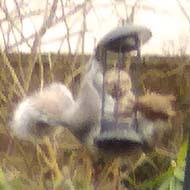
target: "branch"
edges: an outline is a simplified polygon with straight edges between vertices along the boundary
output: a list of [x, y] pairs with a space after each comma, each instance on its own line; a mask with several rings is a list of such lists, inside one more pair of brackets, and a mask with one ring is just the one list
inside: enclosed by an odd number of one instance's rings
[[25, 90], [28, 91], [29, 86], [31, 79], [32, 74], [35, 64], [35, 63], [37, 59], [37, 48], [38, 48], [40, 43], [43, 36], [50, 27], [52, 26], [54, 17], [56, 12], [57, 6], [57, 4], [58, 0], [54, 0], [50, 10], [50, 13], [48, 17], [44, 19], [44, 21], [38, 33], [35, 34], [35, 38], [33, 42], [33, 44], [31, 50], [31, 54], [32, 56], [30, 62], [29, 60], [29, 65], [27, 73], [27, 77], [28, 75], [25, 85]]
[[[26, 38], [26, 37], [22, 39], [16, 43], [13, 44], [8, 46], [7, 49], [7, 51], [9, 51], [22, 44], [25, 42], [29, 47], [30, 48], [31, 48], [30, 44], [27, 42], [32, 39], [37, 35], [35, 34], [33, 34], [31, 35], [30, 36]], [[67, 19], [77, 13], [83, 9], [84, 3], [83, 3], [81, 4], [80, 4], [75, 7], [66, 14], [65, 16]], [[61, 17], [53, 19], [55, 20], [53, 21], [52, 22], [51, 27], [54, 27], [61, 22], [63, 22], [64, 18], [62, 15]], [[27, 15], [28, 17], [33, 16], [35, 16], [35, 12], [34, 11], [32, 15], [32, 11], [30, 16], [30, 11]], [[21, 32], [20, 30], [18, 31], [18, 28], [16, 28], [18, 32], [20, 33]], [[73, 25], [70, 27], [71, 28]]]
[[[7, 23], [8, 21], [12, 27], [13, 29], [13, 26], [22, 37], [22, 42], [25, 42], [28, 46], [29, 48], [30, 46], [30, 44], [29, 43], [23, 34], [22, 29], [21, 31], [15, 23], [13, 18], [11, 18], [8, 12], [7, 8], [5, 8], [1, 7], [1, 8], [3, 11], [5, 15]], [[6, 47], [6, 51], [9, 51], [9, 47]], [[16, 43], [17, 45], [17, 42]]]
[[63, 1], [61, 0], [62, 15], [64, 23], [65, 23], [66, 30], [67, 34], [66, 32], [67, 41], [69, 52], [69, 54], [71, 54], [71, 50], [70, 39], [70, 29], [66, 18], [65, 11], [63, 3]]
[[46, 32], [48, 28], [49, 29], [53, 23], [53, 18], [54, 18], [57, 7], [57, 4], [58, 0], [54, 0], [51, 8], [50, 13], [48, 17], [44, 19], [44, 21], [38, 33], [35, 34], [35, 38], [32, 46], [31, 53], [34, 54], [35, 54], [38, 46], [41, 40], [41, 39]]
[[190, 26], [190, 17], [187, 13], [185, 9], [182, 5], [180, 1], [178, 0], [176, 0], [178, 5], [179, 5], [180, 8], [182, 12], [186, 18]]
[[[20, 12], [20, 16], [18, 15], [17, 14], [14, 18], [15, 21], [19, 19], [23, 19], [22, 20], [32, 16], [39, 16], [42, 12], [42, 10], [40, 9], [38, 10], [36, 10], [23, 13], [25, 14], [21, 13]], [[0, 23], [6, 22], [7, 20], [7, 18], [5, 17], [1, 19], [0, 18]], [[9, 15], [11, 15], [13, 14], [9, 12]], [[2, 6], [1, 9], [3, 10]]]

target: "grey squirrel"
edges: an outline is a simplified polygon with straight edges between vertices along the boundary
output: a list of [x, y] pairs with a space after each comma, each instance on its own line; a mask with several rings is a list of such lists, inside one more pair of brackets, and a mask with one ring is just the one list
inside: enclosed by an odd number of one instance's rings
[[[169, 119], [175, 116], [175, 111], [173, 107], [173, 103], [174, 103], [176, 99], [173, 95], [163, 95], [155, 92], [151, 92], [147, 91], [145, 94], [138, 97], [135, 97], [131, 90], [132, 86], [130, 77], [127, 72], [123, 70], [112, 69], [106, 73], [105, 81], [107, 87], [108, 85], [108, 90], [117, 100], [118, 107], [116, 111], [117, 111], [117, 116], [120, 121], [129, 121], [132, 117], [136, 117], [138, 125], [138, 131], [141, 135], [144, 142], [150, 147], [154, 146], [157, 140], [162, 138], [164, 132], [169, 126]], [[115, 107], [114, 110], [115, 112]]]
[[[88, 146], [93, 144], [94, 137], [99, 134], [100, 130], [101, 105], [102, 101], [102, 90], [103, 74], [102, 76], [100, 65], [95, 58], [92, 58], [87, 71], [83, 78], [80, 91], [78, 97], [74, 99], [69, 89], [64, 85], [60, 83], [53, 83], [43, 89], [23, 99], [18, 105], [13, 114], [13, 118], [11, 122], [11, 129], [14, 135], [20, 138], [27, 140], [34, 138], [42, 137], [44, 135], [51, 134], [54, 129], [58, 126], [66, 127], [83, 143]], [[151, 94], [147, 94], [141, 97], [136, 100], [131, 91], [131, 83], [130, 78], [127, 73], [123, 71], [121, 77], [121, 82], [125, 84], [123, 87], [119, 86], [121, 92], [120, 96], [121, 100], [118, 101], [122, 109], [118, 111], [123, 114], [128, 111], [128, 106], [129, 100], [131, 109], [137, 109], [140, 113], [138, 116], [139, 129], [143, 135], [145, 139], [152, 140], [152, 135], [156, 125], [159, 125], [165, 123], [165, 119], [173, 116], [175, 112], [173, 110], [171, 104], [174, 99], [172, 96], [163, 96], [155, 93]], [[115, 105], [115, 98], [113, 93], [110, 95], [109, 93], [113, 92], [115, 81], [112, 75], [112, 70], [106, 75], [107, 79], [108, 87], [106, 95], [105, 111], [109, 118], [114, 117]], [[156, 113], [157, 120], [153, 120], [150, 113]], [[160, 117], [160, 115], [168, 117]]]
[[[130, 78], [127, 72], [123, 70], [120, 71], [111, 69], [107, 72], [106, 73], [105, 81], [106, 83], [107, 91], [112, 94], [112, 96], [117, 98], [118, 100], [118, 109], [119, 115], [123, 116], [127, 116], [127, 114], [130, 110], [130, 108], [135, 109], [141, 112], [146, 118], [152, 120], [150, 121], [154, 121], [158, 119], [165, 120], [176, 115], [173, 107], [172, 104], [176, 100], [174, 96], [172, 95], [162, 95], [158, 93], [152, 92], [147, 91], [145, 94], [136, 98], [135, 97], [131, 90], [132, 86]], [[117, 73], [117, 72], [119, 72], [119, 79]]]

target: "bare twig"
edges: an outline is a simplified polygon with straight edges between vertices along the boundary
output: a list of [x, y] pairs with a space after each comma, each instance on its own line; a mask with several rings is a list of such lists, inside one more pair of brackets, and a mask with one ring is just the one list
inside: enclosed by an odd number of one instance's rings
[[[19, 4], [18, 4], [17, 0], [14, 0], [14, 1], [18, 15], [18, 18], [20, 22], [21, 30], [22, 31], [23, 31], [23, 19], [21, 15], [21, 8], [19, 7], [23, 7]], [[20, 35], [21, 40], [23, 37], [22, 33], [24, 32], [22, 32]], [[15, 39], [16, 43], [17, 43], [16, 37]]]
[[128, 22], [130, 23], [134, 23], [135, 14], [136, 14], [137, 5], [139, 4], [140, 0], [136, 0], [133, 6], [132, 6], [130, 15], [128, 17]]
[[[26, 12], [24, 13], [20, 13], [20, 15], [15, 15], [14, 19], [16, 22], [19, 18], [19, 20], [22, 19], [22, 20], [28, 18], [28, 17], [37, 16], [42, 15], [40, 14], [44, 11], [41, 9], [37, 10], [35, 10]], [[5, 17], [1, 19], [0, 18], [0, 23], [7, 22], [7, 18]], [[9, 15], [12, 15], [13, 13], [13, 11], [9, 12]], [[2, 10], [2, 6], [0, 6], [1, 8]]]
[[[7, 51], [9, 51], [20, 45], [24, 43], [24, 42], [27, 43], [28, 46], [31, 50], [31, 46], [28, 42], [36, 36], [36, 34], [32, 34], [28, 37], [24, 37], [20, 40], [18, 40], [18, 43], [15, 43], [11, 45], [7, 44]], [[69, 17], [70, 17], [74, 15], [83, 9], [84, 3], [77, 5], [72, 9], [65, 15], [68, 21]], [[53, 21], [52, 22], [51, 27], [54, 27], [61, 22], [63, 22], [63, 16], [56, 18], [55, 17]], [[41, 9], [40, 11], [39, 9], [39, 13], [37, 10], [37, 12], [31, 12], [27, 13], [27, 17], [34, 16], [37, 16], [37, 14], [40, 14]], [[18, 32], [22, 34], [22, 31], [21, 31], [17, 28], [14, 26]], [[75, 23], [76, 23], [75, 21], [72, 25], [71, 23], [70, 29], [74, 24]], [[34, 14], [36, 13], [36, 15]], [[17, 18], [18, 20], [18, 17]]]
[[71, 50], [70, 39], [70, 29], [66, 18], [65, 11], [63, 3], [63, 1], [61, 0], [62, 15], [64, 23], [65, 23], [66, 31], [67, 32], [66, 35], [67, 42], [69, 51], [69, 54], [71, 54]]
[[81, 33], [82, 41], [82, 55], [84, 58], [84, 52], [85, 44], [85, 40], [86, 26], [86, 16], [88, 13], [87, 14], [87, 9], [86, 5], [87, 7], [86, 0], [83, 6], [83, 16], [82, 31], [82, 35]]
[[57, 6], [57, 4], [58, 0], [54, 0], [51, 8], [49, 16], [45, 19], [38, 33], [36, 33], [34, 41], [32, 46], [31, 53], [34, 54], [36, 53], [38, 45], [40, 44], [41, 39], [46, 32], [48, 28], [49, 29], [52, 26], [54, 17], [55, 15], [56, 10]]
[[180, 1], [181, 0], [176, 0], [178, 5], [179, 5], [180, 8], [182, 13], [183, 13], [189, 24], [189, 32], [190, 30], [190, 17], [184, 7]]
[[[13, 19], [9, 16], [10, 19], [8, 20], [12, 21], [8, 23], [8, 27], [7, 38], [7, 44], [11, 43], [10, 42], [10, 40], [11, 32], [13, 36], [16, 43], [17, 43], [17, 35], [15, 33], [13, 25], [10, 23], [13, 23]], [[8, 17], [8, 11], [9, 13], [7, 5], [5, 4], [4, 8], [6, 17]], [[17, 50], [19, 50], [18, 47], [17, 45]], [[22, 31], [22, 30], [23, 29], [19, 30]], [[6, 50], [6, 47], [5, 48]]]
[[[22, 29], [21, 31], [15, 23], [14, 24], [14, 19], [10, 17], [9, 13], [8, 15], [8, 10], [5, 8], [1, 7], [1, 8], [3, 11], [5, 15], [7, 20], [5, 21], [9, 22], [12, 28], [14, 27], [17, 31], [22, 37], [22, 42], [25, 42], [28, 46], [29, 48], [30, 46], [30, 45], [27, 40], [23, 34]], [[8, 45], [6, 48], [7, 48], [6, 51], [9, 51]], [[16, 43], [17, 45], [17, 42]]]
[[[20, 20], [21, 28], [22, 28], [23, 24], [21, 13], [21, 9], [19, 4], [18, 4], [17, 0], [14, 0], [14, 1], [18, 15], [18, 19]], [[22, 29], [21, 29], [21, 30], [22, 30]]]
[[117, 17], [117, 19], [118, 17], [120, 21], [121, 19], [121, 17], [119, 13], [117, 8], [117, 4], [112, 0], [112, 5], [114, 9], [115, 10], [113, 10]]
[[5, 32], [3, 28], [2, 24], [0, 24], [0, 27], [3, 39], [4, 45], [5, 50], [6, 50], [5, 46], [6, 48], [8, 46], [6, 40], [5, 36]]
[[30, 40], [34, 38], [35, 34], [33, 34], [28, 37], [23, 38], [19, 40], [15, 43], [11, 45], [7, 45], [6, 51], [8, 52], [12, 50], [18, 46], [26, 42], [28, 43], [28, 44], [27, 44], [30, 49], [31, 49], [31, 45], [29, 43], [29, 39]]
[[58, 0], [54, 0], [51, 7], [50, 12], [48, 16], [44, 21], [38, 33], [36, 33], [31, 50], [32, 57], [29, 63], [29, 68], [27, 72], [27, 77], [28, 75], [25, 85], [26, 92], [28, 90], [31, 79], [32, 74], [35, 63], [37, 59], [37, 49], [41, 42], [41, 40], [44, 34], [46, 33], [47, 29], [48, 29], [52, 26], [53, 22], [53, 21], [57, 7], [57, 4]]

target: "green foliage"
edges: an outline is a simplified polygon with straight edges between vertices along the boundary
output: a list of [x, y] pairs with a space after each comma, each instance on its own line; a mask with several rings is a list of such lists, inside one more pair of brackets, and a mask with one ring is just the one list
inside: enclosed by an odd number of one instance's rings
[[177, 155], [176, 162], [175, 160], [171, 160], [171, 164], [170, 167], [164, 172], [160, 174], [162, 175], [157, 176], [153, 179], [146, 181], [140, 185], [139, 189], [149, 189], [168, 190], [181, 190], [183, 189], [184, 173], [184, 168], [186, 155], [187, 149], [187, 141], [183, 143]]
[[14, 173], [4, 173], [1, 167], [0, 172], [0, 190], [17, 190], [22, 189], [22, 183], [20, 179], [16, 176], [15, 177]]

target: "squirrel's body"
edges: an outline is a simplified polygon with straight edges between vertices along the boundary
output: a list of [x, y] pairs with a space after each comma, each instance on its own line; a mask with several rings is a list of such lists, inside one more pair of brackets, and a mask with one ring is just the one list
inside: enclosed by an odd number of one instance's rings
[[[112, 69], [107, 72], [106, 71], [105, 79], [106, 89], [108, 93], [112, 94], [112, 98], [113, 97], [118, 101], [115, 101], [115, 107], [114, 112], [117, 112], [117, 116], [120, 118], [125, 117], [131, 117], [132, 109], [133, 106], [135, 101], [135, 97], [133, 93], [132, 92], [132, 86], [130, 77], [127, 72], [126, 72], [123, 70], [116, 70]], [[117, 103], [117, 107], [116, 105]]]
[[65, 85], [58, 83], [54, 83], [49, 86], [45, 88], [41, 91], [37, 92], [32, 95], [25, 98], [17, 107], [14, 113], [11, 127], [14, 134], [19, 137], [23, 139], [27, 139], [33, 136], [42, 136], [53, 131], [55, 127], [61, 124], [62, 117], [64, 112], [68, 111], [69, 108], [75, 104], [74, 100], [70, 92]]
[[[91, 62], [89, 69], [82, 80], [80, 92], [75, 101], [69, 89], [65, 85], [58, 83], [54, 83], [37, 92], [32, 95], [27, 97], [19, 103], [13, 115], [13, 118], [11, 124], [11, 129], [17, 137], [29, 140], [30, 137], [35, 138], [40, 137], [47, 134], [51, 134], [54, 129], [58, 126], [66, 127], [83, 143], [88, 146], [93, 144], [94, 137], [99, 134], [100, 130], [101, 109], [102, 101], [102, 87], [103, 77], [99, 65], [94, 58]], [[125, 112], [128, 118], [129, 117], [128, 113], [134, 111], [134, 109], [138, 110], [142, 113], [138, 115], [138, 120], [139, 130], [144, 137], [144, 139], [152, 139], [152, 136], [155, 130], [154, 127], [161, 122], [165, 122], [162, 117], [158, 114], [158, 120], [152, 120], [151, 115], [146, 113], [162, 113], [169, 118], [174, 115], [171, 105], [173, 98], [169, 98], [172, 96], [164, 96], [156, 94], [144, 95], [136, 100], [131, 90], [131, 83], [130, 78], [127, 73], [123, 71], [121, 74], [121, 82], [125, 85], [119, 86], [115, 89], [115, 78], [106, 78], [108, 79], [112, 79], [107, 82], [108, 87], [105, 99], [105, 114], [109, 119], [114, 117], [116, 98], [118, 102], [118, 110], [122, 117], [125, 117]], [[111, 93], [118, 89], [121, 91], [120, 96], [115, 96]], [[109, 72], [107, 76], [112, 76], [112, 71]]]

